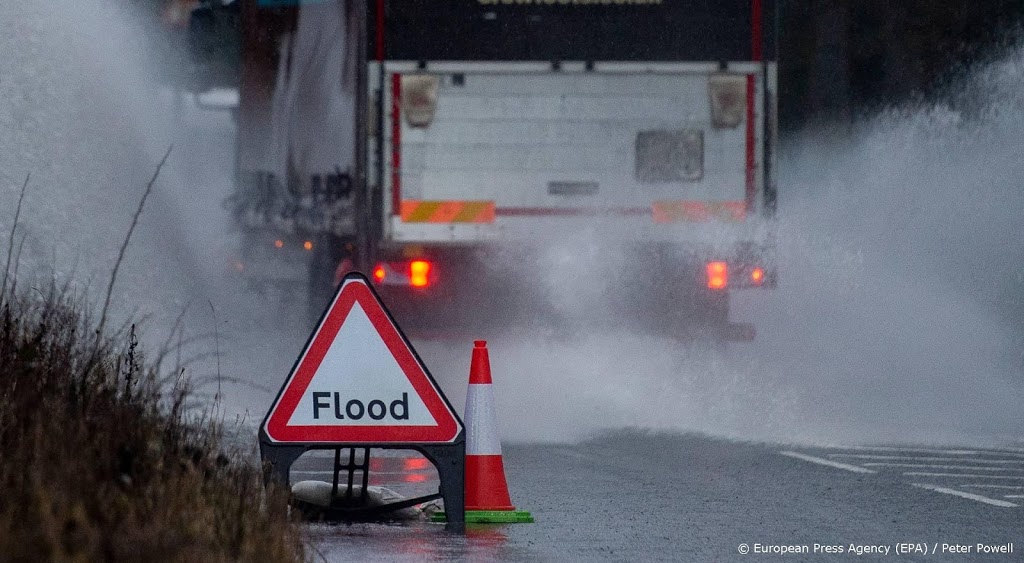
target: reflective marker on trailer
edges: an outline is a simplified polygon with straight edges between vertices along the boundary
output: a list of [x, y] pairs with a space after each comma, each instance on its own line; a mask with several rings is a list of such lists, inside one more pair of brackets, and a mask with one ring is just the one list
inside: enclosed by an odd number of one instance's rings
[[304, 242], [303, 246], [305, 250], [310, 251], [313, 249], [313, 243], [308, 240]]
[[726, 262], [717, 261], [715, 262], [709, 262], [706, 267], [707, 281], [707, 288], [714, 290], [721, 290], [726, 288], [728, 281], [728, 268]]
[[429, 283], [429, 276], [431, 268], [430, 262], [422, 260], [415, 260], [410, 263], [409, 269], [410, 273], [410, 284], [414, 287], [426, 287]]
[[283, 247], [285, 245], [284, 244], [283, 240], [279, 239], [278, 239], [274, 241], [274, 246], [279, 249]]

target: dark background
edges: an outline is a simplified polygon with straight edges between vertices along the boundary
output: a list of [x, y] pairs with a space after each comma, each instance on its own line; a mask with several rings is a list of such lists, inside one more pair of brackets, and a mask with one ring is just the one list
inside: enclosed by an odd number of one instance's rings
[[956, 78], [977, 65], [999, 56], [1020, 43], [1024, 2], [1016, 0], [861, 0], [842, 2], [823, 0], [782, 0], [780, 8], [780, 120], [782, 128], [791, 131], [815, 122], [849, 122], [860, 114], [891, 105], [941, 98], [956, 105], [955, 92], [949, 92]]
[[[750, 60], [752, 53], [752, 0], [662, 0], [662, 4], [590, 5], [558, 5], [483, 4], [478, 0], [387, 0], [385, 14], [385, 43], [387, 59], [407, 60], [654, 61], [713, 61]], [[761, 0], [763, 59], [774, 59], [774, 9], [777, 0]], [[375, 17], [370, 17], [371, 31], [375, 26]], [[376, 33], [370, 32], [370, 43], [374, 43]]]
[[[778, 57], [780, 68], [780, 126], [789, 133], [811, 125], [851, 123], [857, 116], [883, 107], [912, 102], [928, 102], [940, 98], [969, 114], [971, 107], [957, 107], [956, 93], [949, 91], [958, 76], [1018, 45], [1022, 38], [1021, 23], [1024, 18], [1024, 0], [763, 0], [767, 12], [777, 5]], [[689, 6], [693, 0], [664, 0], [664, 7], [481, 7], [473, 0], [390, 0], [388, 17], [395, 23], [419, 19], [446, 22], [450, 29], [444, 41], [435, 41], [437, 33], [413, 26], [403, 33], [406, 44], [420, 42], [443, 54], [457, 44], [473, 21], [488, 28], [489, 41], [482, 51], [501, 51], [503, 46], [528, 44], [531, 52], [522, 56], [544, 60], [560, 50], [573, 51], [578, 45], [580, 32], [559, 24], [559, 18], [587, 12], [604, 14], [603, 32], [594, 47], [601, 58], [612, 58], [623, 52], [656, 57], [658, 49], [701, 49], [695, 35], [732, 52], [749, 53], [749, 0], [716, 0], [705, 3], [707, 15], [736, 22], [734, 26], [679, 21], [680, 6]], [[208, 65], [222, 73], [237, 60], [237, 17], [224, 17], [211, 24], [219, 39], [207, 42], [202, 56], [234, 59], [229, 64]], [[168, 0], [126, 0], [145, 6], [155, 22], [160, 22]], [[166, 42], [179, 55], [170, 57], [182, 65], [182, 28], [160, 27], [178, 37]], [[173, 76], [189, 76], [193, 84], [214, 84], [238, 80], [234, 76], [206, 81], [194, 79], [194, 73], [172, 72]], [[497, 11], [501, 25], [483, 20], [482, 11]], [[530, 12], [545, 14], [546, 21], [528, 21]], [[550, 41], [523, 41], [522, 36], [530, 33]], [[221, 11], [238, 15], [237, 4]], [[768, 21], [765, 32], [771, 44], [772, 27]], [[370, 1], [369, 11], [372, 18], [376, 1]], [[651, 44], [661, 45], [647, 54]]]

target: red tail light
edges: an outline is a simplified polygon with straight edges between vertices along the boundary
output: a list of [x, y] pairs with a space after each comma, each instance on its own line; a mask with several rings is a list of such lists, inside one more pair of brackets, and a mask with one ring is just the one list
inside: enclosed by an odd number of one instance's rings
[[763, 268], [755, 267], [750, 274], [750, 278], [752, 283], [757, 286], [761, 285], [763, 283], [765, 275]]
[[415, 260], [410, 263], [409, 268], [410, 284], [414, 287], [427, 287], [430, 282], [430, 274], [432, 267], [430, 262], [423, 260]]
[[725, 262], [717, 261], [715, 262], [709, 262], [706, 267], [707, 281], [707, 288], [714, 290], [722, 290], [726, 288], [728, 283], [728, 267]]
[[375, 281], [379, 284], [383, 282], [386, 276], [386, 271], [383, 266], [383, 265], [379, 264], [375, 266], [372, 274]]

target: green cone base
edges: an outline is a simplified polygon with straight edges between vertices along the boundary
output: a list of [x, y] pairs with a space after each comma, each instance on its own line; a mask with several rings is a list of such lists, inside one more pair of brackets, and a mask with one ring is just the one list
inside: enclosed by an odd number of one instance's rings
[[[534, 519], [528, 511], [517, 510], [507, 511], [473, 511], [467, 510], [465, 513], [465, 523], [533, 523]], [[447, 518], [445, 512], [439, 512], [432, 515], [431, 522], [446, 522]]]

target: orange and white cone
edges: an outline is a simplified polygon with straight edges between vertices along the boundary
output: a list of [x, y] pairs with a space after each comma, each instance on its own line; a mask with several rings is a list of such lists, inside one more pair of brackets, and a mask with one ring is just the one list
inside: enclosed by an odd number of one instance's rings
[[511, 501], [506, 480], [494, 404], [490, 366], [486, 341], [479, 340], [474, 342], [464, 419], [467, 432], [465, 467], [465, 505], [467, 522], [533, 522], [530, 512], [516, 510]]

